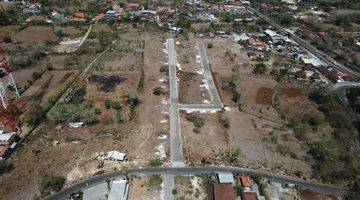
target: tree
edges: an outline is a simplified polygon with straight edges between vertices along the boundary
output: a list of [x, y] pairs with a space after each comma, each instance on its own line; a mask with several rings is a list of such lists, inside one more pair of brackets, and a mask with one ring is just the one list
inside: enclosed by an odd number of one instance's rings
[[41, 120], [44, 116], [44, 109], [38, 104], [34, 104], [27, 112], [20, 117], [20, 119], [21, 121], [26, 123], [31, 126], [39, 124]]
[[263, 63], [259, 63], [257, 64], [256, 64], [254, 69], [253, 72], [253, 73], [258, 74], [265, 74], [265, 73], [267, 69], [266, 65]]
[[112, 100], [106, 99], [105, 100], [105, 107], [106, 109], [110, 109], [112, 104], [111, 101]]
[[112, 33], [111, 31], [107, 31], [101, 30], [98, 35], [99, 40], [100, 44], [104, 47], [109, 46], [107, 45], [111, 44], [112, 40]]

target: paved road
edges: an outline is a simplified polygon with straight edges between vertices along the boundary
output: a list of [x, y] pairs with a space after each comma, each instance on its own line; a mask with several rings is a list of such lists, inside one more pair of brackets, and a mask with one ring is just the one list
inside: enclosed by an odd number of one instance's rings
[[360, 77], [360, 74], [357, 72], [344, 66], [337, 62], [332, 58], [327, 55], [324, 55], [321, 53], [314, 47], [296, 35], [286, 30], [278, 24], [276, 23], [267, 16], [259, 12], [255, 9], [251, 7], [247, 7], [248, 10], [252, 12], [257, 14], [259, 16], [264, 18], [270, 24], [283, 34], [285, 34], [295, 41], [296, 42], [305, 49], [307, 50], [327, 64], [332, 67], [340, 71], [349, 73], [350, 74], [356, 77]]
[[203, 43], [202, 42], [198, 42], [199, 52], [200, 54], [201, 64], [203, 68], [204, 72], [204, 76], [206, 80], [207, 84], [209, 88], [209, 92], [211, 97], [212, 102], [217, 106], [215, 107], [223, 107], [221, 100], [214, 82], [210, 67], [209, 66], [209, 62], [207, 57], [205, 48]]
[[178, 107], [181, 110], [199, 111], [204, 111], [202, 110], [211, 111], [217, 111], [221, 109], [222, 109], [222, 105], [208, 104], [179, 104]]
[[166, 174], [164, 176], [164, 200], [174, 200], [175, 198], [173, 193], [172, 192], [175, 187], [175, 184], [174, 175]]
[[173, 165], [183, 165], [183, 160], [182, 143], [180, 127], [180, 121], [178, 105], [178, 87], [177, 76], [176, 55], [173, 38], [169, 38], [167, 41], [168, 57], [169, 70], [170, 94], [170, 113], [169, 111], [170, 117], [170, 147], [171, 161]]
[[210, 174], [220, 172], [231, 172], [237, 174], [251, 176], [258, 176], [269, 179], [275, 182], [285, 182], [295, 184], [305, 189], [309, 189], [320, 192], [333, 195], [342, 196], [350, 191], [347, 189], [332, 185], [328, 185], [324, 184], [307, 181], [300, 179], [284, 176], [274, 174], [267, 172], [256, 170], [235, 167], [215, 166], [205, 166], [201, 167], [174, 167], [152, 168], [141, 168], [129, 169], [125, 171], [121, 171], [113, 172], [96, 176], [86, 180], [82, 181], [62, 190], [56, 194], [46, 197], [45, 200], [61, 200], [66, 198], [70, 194], [87, 188], [106, 180], [112, 179], [121, 178], [125, 176], [143, 174], [165, 174], [165, 179], [173, 177], [177, 175], [187, 175], [206, 174]]

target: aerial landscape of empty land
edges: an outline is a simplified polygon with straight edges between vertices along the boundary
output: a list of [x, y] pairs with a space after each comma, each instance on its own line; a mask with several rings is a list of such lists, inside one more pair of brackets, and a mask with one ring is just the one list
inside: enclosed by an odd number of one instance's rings
[[360, 116], [360, 0], [172, 0], [168, 1], [152, 0], [0, 0], [0, 199], [13, 200], [128, 200], [193, 200], [360, 200], [360, 148], [359, 144]]

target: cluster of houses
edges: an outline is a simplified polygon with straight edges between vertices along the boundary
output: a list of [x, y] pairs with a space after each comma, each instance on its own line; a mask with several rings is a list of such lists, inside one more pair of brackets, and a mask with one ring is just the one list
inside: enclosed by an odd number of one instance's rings
[[18, 140], [19, 142], [19, 137], [17, 133], [13, 132], [10, 133], [0, 130], [0, 159], [2, 160], [6, 160], [10, 154], [14, 149], [17, 144]]
[[[213, 194], [214, 200], [238, 200], [238, 194], [240, 195], [241, 200], [265, 200], [265, 197], [260, 195], [259, 190], [257, 184], [253, 182], [253, 181], [250, 177], [246, 176], [241, 176], [236, 178], [236, 181], [232, 173], [226, 172], [220, 172], [216, 174], [216, 182], [213, 186]], [[236, 185], [240, 185], [239, 184], [242, 186], [237, 189], [235, 189]], [[237, 190], [241, 190], [242, 191], [237, 191]]]
[[[283, 46], [287, 44], [291, 47], [290, 54], [292, 58], [303, 63], [302, 67], [291, 66], [287, 70], [290, 77], [294, 77], [300, 80], [310, 80], [316, 83], [326, 83], [329, 81], [336, 83], [346, 81], [354, 81], [354, 77], [348, 74], [337, 71], [339, 70], [334, 69], [315, 56], [309, 52], [300, 48], [300, 47], [286, 36], [280, 34], [270, 29], [266, 29], [263, 33], [253, 34], [241, 33], [243, 34], [231, 34], [230, 38], [244, 45], [247, 50], [249, 50], [248, 55], [251, 60], [255, 60], [261, 62], [270, 60], [266, 52], [275, 49], [281, 51], [279, 52], [283, 51]], [[259, 52], [261, 53], [254, 53]]]

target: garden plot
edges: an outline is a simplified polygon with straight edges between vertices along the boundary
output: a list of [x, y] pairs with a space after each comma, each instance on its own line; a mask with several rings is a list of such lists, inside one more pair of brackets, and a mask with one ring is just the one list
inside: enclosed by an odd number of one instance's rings
[[68, 81], [72, 79], [71, 77], [75, 75], [77, 71], [75, 70], [55, 70], [53, 71], [48, 71], [43, 74], [41, 78], [37, 80], [34, 84], [23, 93], [23, 98], [28, 101], [41, 100], [42, 104], [45, 105], [47, 104], [49, 98], [56, 94]]
[[178, 41], [177, 45], [175, 46], [177, 55], [177, 59], [179, 64], [178, 68], [179, 70], [178, 74], [179, 84], [179, 102], [186, 104], [194, 104], [211, 103], [211, 100], [207, 84], [204, 76], [202, 67], [200, 63], [200, 59], [196, 41], [195, 39], [191, 39], [190, 42], [184, 40]]
[[52, 27], [42, 26], [30, 26], [17, 33], [14, 38], [15, 42], [19, 42], [21, 46], [26, 47], [34, 45], [39, 45], [44, 44], [48, 41], [52, 41], [57, 40], [57, 38], [53, 32], [53, 28]]

